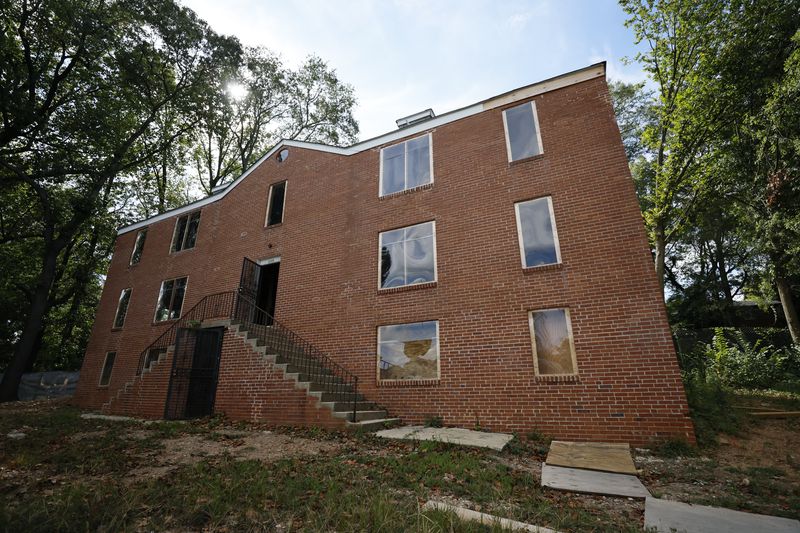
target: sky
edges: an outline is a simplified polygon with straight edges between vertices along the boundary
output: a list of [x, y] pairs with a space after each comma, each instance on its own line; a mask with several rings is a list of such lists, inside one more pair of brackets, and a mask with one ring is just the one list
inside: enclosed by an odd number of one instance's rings
[[601, 61], [607, 61], [607, 78], [629, 82], [645, 80], [640, 65], [623, 63], [623, 58], [636, 55], [633, 32], [624, 26], [625, 14], [614, 0], [282, 0], [183, 0], [183, 4], [194, 10], [219, 33], [236, 36], [244, 45], [266, 47], [279, 55], [288, 67], [297, 68], [308, 55], [317, 55], [335, 69], [340, 80], [353, 85], [358, 102], [355, 112], [362, 141], [397, 129], [395, 120], [431, 107], [438, 115], [517, 88]]

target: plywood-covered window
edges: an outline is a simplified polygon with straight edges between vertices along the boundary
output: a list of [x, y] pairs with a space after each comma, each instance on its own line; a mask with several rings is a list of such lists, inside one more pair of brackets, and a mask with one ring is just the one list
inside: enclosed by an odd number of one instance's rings
[[428, 134], [397, 144], [381, 149], [380, 196], [383, 196], [432, 183], [433, 179], [431, 141], [431, 135]]
[[511, 162], [535, 156], [543, 153], [541, 138], [535, 102], [531, 101], [505, 110], [503, 114], [508, 160]]
[[103, 366], [101, 372], [99, 382], [99, 387], [105, 387], [109, 385], [110, 380], [116, 356], [116, 352], [108, 352], [106, 355]]
[[438, 320], [422, 322], [382, 326], [378, 328], [378, 375], [380, 380], [422, 380], [439, 379], [439, 345]]
[[122, 290], [120, 295], [113, 325], [114, 328], [122, 328], [124, 324], [131, 296], [132, 290], [131, 288], [126, 288]]
[[569, 310], [564, 308], [533, 311], [529, 312], [529, 323], [532, 340], [535, 370], [537, 375], [545, 376], [572, 375], [577, 374], [577, 366]]
[[379, 288], [385, 289], [436, 281], [436, 261], [435, 222], [423, 223], [380, 233], [379, 238], [380, 260], [380, 271]]
[[533, 267], [561, 263], [561, 258], [551, 197], [544, 197], [515, 204], [518, 235], [522, 263], [522, 267]]

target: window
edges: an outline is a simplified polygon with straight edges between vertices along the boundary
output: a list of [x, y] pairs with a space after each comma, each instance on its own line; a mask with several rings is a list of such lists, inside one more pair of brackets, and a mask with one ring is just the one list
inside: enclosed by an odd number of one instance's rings
[[130, 260], [130, 265], [134, 265], [140, 262], [147, 234], [147, 229], [143, 229], [138, 232], [136, 238], [132, 254]]
[[391, 288], [428, 282], [436, 281], [435, 234], [435, 222], [429, 222], [385, 232], [379, 234], [380, 260], [380, 273], [379, 288]]
[[287, 160], [289, 156], [289, 150], [287, 149], [282, 149], [278, 154], [276, 157], [277, 162], [281, 163]]
[[380, 196], [382, 196], [428, 184], [433, 182], [431, 146], [431, 134], [422, 136], [388, 147], [381, 150]]
[[183, 300], [187, 283], [187, 277], [163, 281], [161, 285], [154, 322], [160, 322], [168, 320], [176, 319], [180, 317]]
[[270, 226], [282, 223], [283, 219], [284, 205], [285, 201], [286, 181], [270, 185], [266, 225]]
[[102, 369], [99, 382], [99, 387], [105, 387], [109, 385], [110, 379], [114, 364], [116, 355], [116, 352], [107, 352], [105, 360]]
[[122, 290], [119, 298], [118, 305], [113, 325], [114, 328], [121, 328], [123, 327], [130, 299], [132, 290], [131, 288], [127, 288]]
[[182, 216], [177, 219], [171, 250], [174, 252], [193, 248], [195, 245], [200, 219], [200, 210], [193, 213]]
[[569, 311], [565, 309], [551, 309], [539, 311], [530, 311], [529, 316], [529, 323], [532, 339], [535, 371], [537, 375], [573, 375], [577, 373], [577, 367]]
[[543, 153], [542, 145], [535, 103], [531, 101], [504, 111], [503, 116], [508, 156], [509, 161], [516, 161]]
[[408, 380], [439, 379], [439, 358], [438, 321], [428, 321], [416, 323], [382, 326], [378, 328], [378, 371], [380, 380]]
[[515, 207], [519, 242], [523, 267], [532, 267], [550, 264], [560, 263], [561, 259], [551, 197], [546, 197], [538, 199], [516, 203]]
[[153, 348], [148, 351], [145, 361], [144, 365], [144, 369], [149, 369], [159, 360], [161, 356], [166, 354], [166, 348]]

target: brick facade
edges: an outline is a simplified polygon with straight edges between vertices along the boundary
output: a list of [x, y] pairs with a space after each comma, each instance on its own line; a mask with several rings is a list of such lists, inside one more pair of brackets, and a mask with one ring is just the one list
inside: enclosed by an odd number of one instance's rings
[[[433, 186], [383, 198], [378, 195], [380, 145], [345, 155], [291, 145], [288, 160], [266, 159], [222, 198], [204, 206], [195, 248], [169, 254], [175, 217], [151, 223], [140, 264], [128, 266], [136, 230], [119, 234], [84, 363], [77, 399], [81, 405], [97, 409], [134, 376], [140, 352], [168, 326], [152, 324], [160, 283], [165, 279], [188, 275], [185, 311], [207, 294], [237, 289], [243, 259], [281, 258], [275, 317], [358, 375], [364, 394], [407, 422], [416, 423], [437, 415], [448, 425], [525, 433], [532, 429], [564, 439], [618, 441], [642, 444], [669, 436], [695, 440], [669, 328], [637, 200], [604, 77], [598, 76], [435, 126], [432, 132]], [[440, 340], [440, 379], [434, 383], [381, 385], [377, 382], [376, 327], [438, 319]], [[432, 220], [436, 220], [437, 282], [422, 286], [379, 292], [379, 232]], [[274, 383], [252, 365], [226, 366], [233, 342], [226, 334], [216, 408], [232, 416], [285, 423], [280, 411], [297, 410], [306, 423], [330, 425], [288, 388], [280, 410], [257, 409], [250, 395]], [[559, 307], [570, 309], [578, 371], [576, 378], [553, 380], [535, 376], [527, 311]], [[561, 264], [529, 269], [521, 268], [514, 203], [550, 195], [560, 242]], [[502, 120], [503, 108], [535, 100], [544, 154], [509, 164]], [[268, 186], [287, 179], [284, 221], [278, 226], [264, 228]], [[111, 330], [121, 289], [134, 288], [123, 329]], [[109, 388], [97, 388], [104, 354], [118, 352]]]

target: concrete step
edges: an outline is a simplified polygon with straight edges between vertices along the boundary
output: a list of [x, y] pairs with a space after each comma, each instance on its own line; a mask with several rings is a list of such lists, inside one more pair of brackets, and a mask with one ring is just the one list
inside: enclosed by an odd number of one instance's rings
[[[353, 408], [353, 402], [339, 401], [334, 402], [328, 402], [324, 405], [335, 412], [352, 412]], [[356, 409], [359, 411], [368, 411], [379, 410], [380, 408], [377, 404], [367, 401], [356, 402]]]
[[353, 422], [347, 421], [347, 427], [353, 429], [361, 429], [369, 431], [377, 431], [398, 425], [402, 421], [398, 418], [385, 418], [383, 419], [367, 420], [359, 422]]
[[311, 382], [308, 390], [315, 392], [326, 392], [344, 394], [352, 394], [353, 390], [349, 385], [339, 383], [315, 382]]
[[[314, 395], [318, 397], [320, 402], [326, 403], [331, 402], [353, 402], [353, 392], [342, 393], [338, 393], [323, 391], [317, 391]], [[368, 400], [361, 394], [358, 394], [356, 398], [357, 402], [364, 402]]]
[[[386, 410], [372, 410], [370, 411], [356, 411], [356, 422], [376, 420], [384, 420], [389, 416]], [[341, 412], [334, 412], [333, 415], [338, 418], [344, 418], [349, 422], [353, 422], [353, 415], [352, 411], [343, 411]]]

